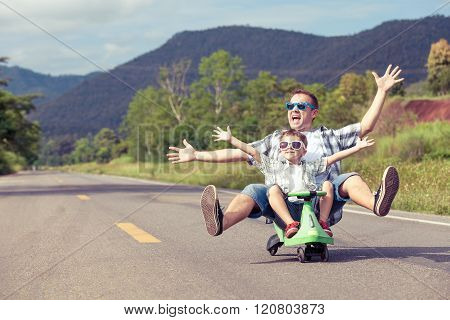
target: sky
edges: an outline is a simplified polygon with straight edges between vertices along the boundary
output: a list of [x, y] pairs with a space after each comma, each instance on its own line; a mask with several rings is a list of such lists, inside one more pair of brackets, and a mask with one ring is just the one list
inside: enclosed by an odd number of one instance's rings
[[[431, 14], [443, 4], [448, 3], [438, 13], [446, 16], [450, 16], [450, 0], [380, 0], [376, 1], [356, 0], [247, 0], [185, 0], [0, 0], [0, 56], [6, 56], [10, 58], [8, 66], [16, 65], [42, 73], [51, 75], [74, 74], [82, 75], [99, 70], [98, 66], [108, 70], [161, 46], [176, 33], [187, 30], [202, 30], [220, 26], [241, 25], [297, 31], [325, 36], [348, 35], [372, 28], [383, 22], [396, 19], [417, 19]], [[59, 42], [60, 41], [69, 46], [96, 64], [90, 63]]]

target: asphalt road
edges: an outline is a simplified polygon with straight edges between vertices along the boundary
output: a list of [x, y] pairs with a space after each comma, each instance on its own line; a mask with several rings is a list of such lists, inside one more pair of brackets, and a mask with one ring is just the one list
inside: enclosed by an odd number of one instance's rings
[[[359, 213], [358, 207], [348, 207], [341, 222], [332, 228], [335, 235], [335, 245], [330, 247], [330, 261], [326, 263], [316, 262], [302, 264], [297, 261], [295, 248], [281, 248], [274, 258], [265, 250], [267, 238], [274, 233], [272, 225], [266, 225], [263, 219], [254, 220], [248, 219], [214, 239], [207, 234], [199, 207], [200, 187], [165, 184], [118, 177], [48, 172], [25, 172], [0, 178], [0, 297], [6, 299], [450, 299], [450, 217], [393, 212], [385, 218]], [[221, 190], [220, 196], [225, 206], [233, 196], [233, 191]]]

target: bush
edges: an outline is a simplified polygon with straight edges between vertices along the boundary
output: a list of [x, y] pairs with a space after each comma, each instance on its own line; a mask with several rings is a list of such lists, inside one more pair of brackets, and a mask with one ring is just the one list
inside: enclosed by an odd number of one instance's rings
[[96, 151], [95, 159], [97, 163], [107, 163], [112, 159], [111, 154], [111, 150], [105, 147], [100, 147], [102, 148], [99, 148], [97, 152]]
[[21, 169], [26, 166], [26, 161], [24, 158], [17, 155], [11, 152], [2, 150], [0, 148], [0, 175], [13, 173]]
[[394, 137], [382, 137], [376, 140], [376, 148], [374, 155], [377, 159], [390, 158], [395, 158], [404, 161], [411, 161], [415, 162], [427, 159], [446, 159], [450, 158], [450, 148], [448, 148], [448, 141], [450, 141], [450, 123], [445, 121], [436, 121], [438, 122], [423, 123], [411, 128], [406, 128], [401, 131]]

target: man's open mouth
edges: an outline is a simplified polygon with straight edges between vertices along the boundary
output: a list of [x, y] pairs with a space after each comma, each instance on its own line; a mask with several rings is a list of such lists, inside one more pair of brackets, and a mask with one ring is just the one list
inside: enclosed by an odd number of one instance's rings
[[293, 122], [297, 122], [301, 120], [301, 118], [300, 114], [292, 114], [291, 118]]

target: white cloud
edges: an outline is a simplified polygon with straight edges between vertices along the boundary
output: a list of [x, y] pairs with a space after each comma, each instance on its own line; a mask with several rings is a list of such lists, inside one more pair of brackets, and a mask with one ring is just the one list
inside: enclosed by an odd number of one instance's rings
[[18, 15], [21, 15], [31, 20], [37, 24], [53, 32], [63, 32], [72, 31], [76, 32], [78, 28], [114, 22], [131, 16], [139, 12], [146, 10], [152, 3], [152, 1], [140, 0], [111, 0], [107, 1], [103, 0], [41, 0], [37, 1], [29, 0], [2, 0], [8, 7], [0, 5], [0, 27], [4, 30], [15, 32], [20, 32], [23, 28], [31, 31], [34, 27], [27, 21]]
[[[282, 1], [268, 0], [218, 0], [214, 1], [204, 0], [18, 0], [2, 0], [20, 13], [33, 21], [53, 35], [103, 67], [108, 69], [132, 59], [138, 55], [157, 48], [176, 33], [186, 30], [198, 30], [227, 25], [249, 25], [268, 28], [276, 28], [325, 35], [346, 35], [370, 28], [386, 20], [402, 18], [418, 18], [441, 5], [442, 0], [401, 0], [397, 1], [387, 0], [372, 1], [364, 0], [321, 1], [305, 0], [286, 0]], [[0, 3], [0, 56], [11, 56], [11, 64], [17, 64], [40, 72], [56, 74], [67, 73], [83, 74], [95, 70], [94, 66], [88, 63], [24, 19]], [[449, 14], [449, 8], [440, 13]]]
[[112, 57], [119, 56], [123, 56], [131, 51], [130, 47], [123, 46], [113, 43], [107, 43], [103, 45], [104, 49], [104, 60], [108, 60]]

